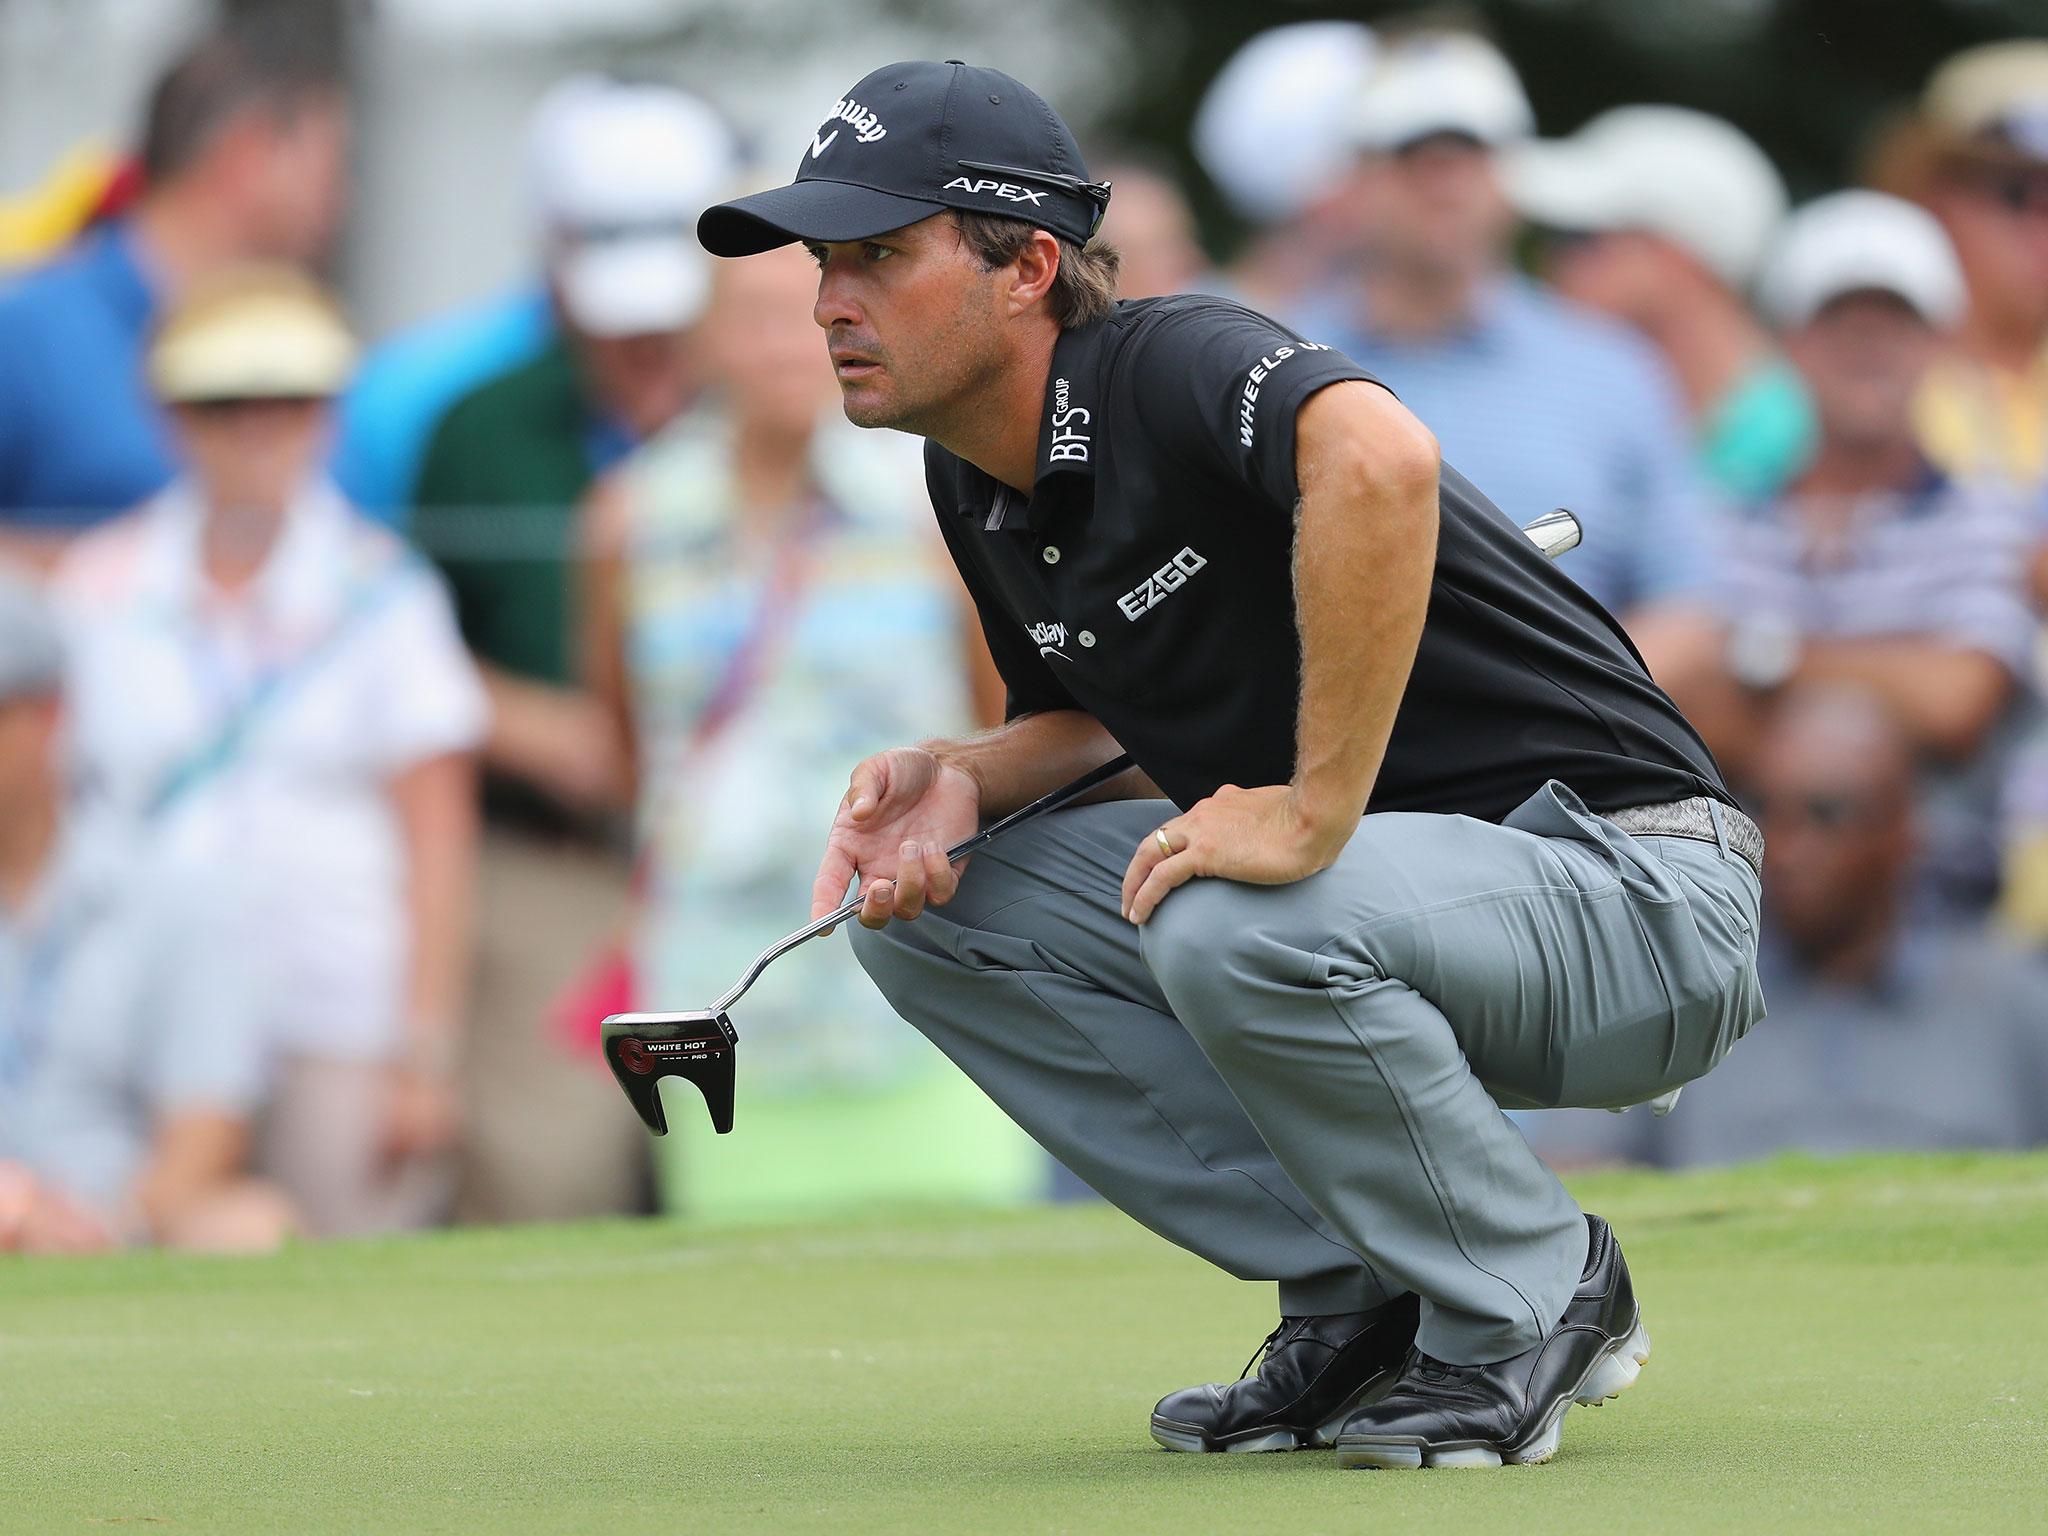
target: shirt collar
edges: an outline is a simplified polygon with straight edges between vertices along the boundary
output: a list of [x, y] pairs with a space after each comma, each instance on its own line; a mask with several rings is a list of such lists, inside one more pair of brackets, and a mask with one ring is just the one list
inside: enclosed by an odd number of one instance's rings
[[144, 578], [156, 599], [181, 616], [222, 615], [231, 610], [262, 616], [266, 622], [293, 625], [323, 623], [338, 608], [350, 565], [348, 548], [351, 513], [340, 495], [323, 476], [310, 479], [292, 499], [275, 540], [252, 582], [230, 598], [209, 590], [202, 575], [201, 547], [206, 512], [190, 480], [176, 481], [151, 503], [156, 512]]
[[992, 482], [993, 504], [986, 516], [986, 528], [1042, 528], [1051, 509], [1071, 505], [1092, 508], [1092, 484], [1103, 434], [1101, 366], [1108, 321], [1061, 331], [1052, 350], [1034, 468], [1034, 485], [1028, 502], [1000, 483]]
[[1442, 331], [1429, 337], [1389, 340], [1360, 296], [1349, 301], [1361, 351], [1431, 350], [1454, 347], [1491, 348], [1504, 344], [1528, 297], [1523, 281], [1509, 274], [1497, 273], [1487, 278], [1474, 290], [1469, 307]]

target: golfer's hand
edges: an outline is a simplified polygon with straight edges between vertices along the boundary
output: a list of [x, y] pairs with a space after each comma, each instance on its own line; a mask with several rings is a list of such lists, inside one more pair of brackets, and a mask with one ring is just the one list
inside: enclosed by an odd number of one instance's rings
[[1143, 924], [1172, 889], [1200, 875], [1256, 884], [1290, 884], [1330, 866], [1342, 850], [1356, 824], [1334, 828], [1315, 824], [1302, 812], [1290, 785], [1246, 789], [1226, 785], [1184, 814], [1164, 822], [1160, 830], [1175, 851], [1169, 857], [1155, 834], [1147, 834], [1137, 847], [1122, 884], [1122, 907], [1131, 922]]
[[813, 890], [812, 918], [821, 916], [842, 904], [850, 882], [858, 880], [865, 900], [857, 917], [864, 926], [878, 929], [894, 918], [914, 919], [928, 902], [937, 906], [952, 898], [960, 876], [945, 858], [945, 850], [974, 833], [979, 823], [979, 789], [972, 777], [921, 748], [903, 748], [873, 756], [856, 766], [834, 821]]

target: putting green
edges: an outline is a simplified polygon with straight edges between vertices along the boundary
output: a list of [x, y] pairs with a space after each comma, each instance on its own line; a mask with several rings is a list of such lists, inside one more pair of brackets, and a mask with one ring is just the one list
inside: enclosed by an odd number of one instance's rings
[[1156, 1451], [1144, 1432], [1152, 1400], [1170, 1387], [1230, 1373], [1270, 1323], [1270, 1290], [1232, 1283], [1100, 1207], [709, 1234], [660, 1223], [453, 1234], [399, 1242], [308, 1247], [254, 1262], [138, 1257], [0, 1263], [0, 1530], [45, 1532], [127, 1522], [212, 1531], [1081, 1531], [1442, 1532], [2040, 1530], [2048, 1481], [2048, 1157], [1791, 1162], [1715, 1175], [1586, 1177], [1579, 1192], [1616, 1224], [1644, 1299], [1657, 1350], [1640, 1384], [1617, 1403], [1568, 1415], [1560, 1457], [1546, 1468], [1404, 1473], [1339, 1472], [1327, 1453], [1193, 1458]]

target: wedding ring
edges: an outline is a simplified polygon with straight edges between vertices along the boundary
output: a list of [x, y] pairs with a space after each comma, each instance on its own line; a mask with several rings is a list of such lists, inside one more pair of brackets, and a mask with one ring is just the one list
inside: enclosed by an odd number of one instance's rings
[[1155, 829], [1155, 839], [1163, 854], [1167, 857], [1172, 857], [1178, 851], [1173, 847], [1166, 830], [1163, 826]]

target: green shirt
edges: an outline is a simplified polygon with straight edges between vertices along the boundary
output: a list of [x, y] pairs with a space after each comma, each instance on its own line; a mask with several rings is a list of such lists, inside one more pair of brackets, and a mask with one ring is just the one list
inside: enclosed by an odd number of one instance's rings
[[412, 529], [419, 546], [442, 569], [451, 587], [464, 640], [483, 662], [517, 676], [561, 685], [572, 680], [576, 518], [578, 506], [605, 457], [605, 430], [593, 417], [567, 345], [558, 340], [537, 357], [476, 387], [446, 412], [432, 437], [418, 483]]
[[1775, 495], [1805, 467], [1818, 438], [1815, 412], [1801, 377], [1789, 363], [1776, 357], [1758, 363], [1703, 415], [1699, 429], [1702, 468], [1712, 483], [1733, 500], [1751, 502]]

